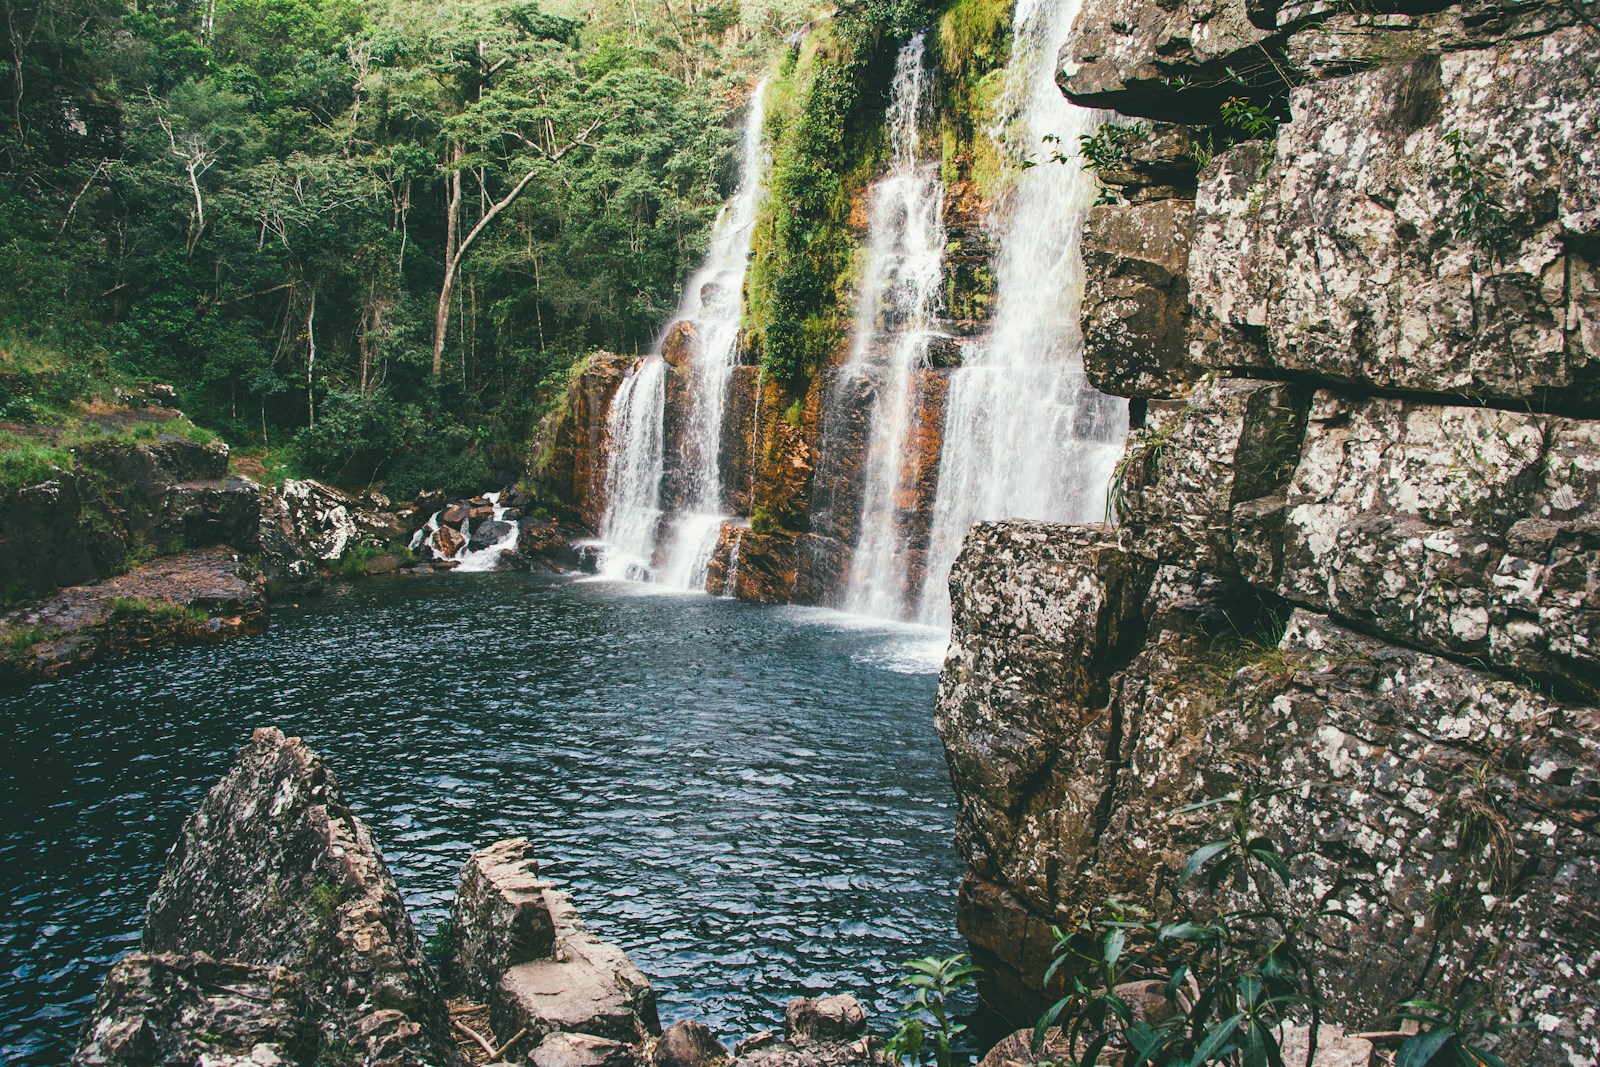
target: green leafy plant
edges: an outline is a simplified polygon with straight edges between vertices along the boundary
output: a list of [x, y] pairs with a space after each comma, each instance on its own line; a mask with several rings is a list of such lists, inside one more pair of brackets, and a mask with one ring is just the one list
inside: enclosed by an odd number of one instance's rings
[[1488, 256], [1487, 266], [1499, 261], [1510, 236], [1510, 227], [1505, 206], [1495, 189], [1504, 182], [1504, 174], [1477, 158], [1461, 129], [1452, 129], [1444, 135], [1443, 141], [1450, 151], [1450, 160], [1446, 175], [1446, 184], [1454, 200], [1454, 216], [1450, 224], [1455, 235], [1472, 243]]
[[1529, 1025], [1525, 1023], [1507, 1023], [1491, 1010], [1475, 1010], [1478, 998], [1474, 996], [1455, 1004], [1416, 998], [1401, 1004], [1396, 1017], [1418, 1023], [1419, 1030], [1400, 1046], [1394, 1061], [1395, 1067], [1505, 1067], [1504, 1060], [1483, 1046], [1484, 1039], [1498, 1036]]
[[902, 1014], [896, 1031], [888, 1043], [887, 1054], [892, 1063], [909, 1065], [932, 1064], [936, 1067], [953, 1067], [956, 1040], [967, 1028], [951, 1016], [951, 999], [956, 992], [975, 983], [982, 969], [973, 965], [964, 953], [941, 959], [929, 957], [907, 962], [904, 967], [912, 973], [899, 981], [900, 986], [911, 991], [912, 997]]
[[[1110, 123], [1101, 124], [1094, 134], [1079, 135], [1079, 157], [1084, 168], [1093, 172], [1116, 170], [1126, 165], [1131, 157], [1132, 147], [1149, 136], [1149, 127], [1143, 122], [1123, 125]], [[1065, 163], [1065, 158], [1058, 153], [1055, 159]]]
[[[1213, 808], [1220, 813], [1217, 838], [1192, 851], [1178, 879], [1179, 887], [1203, 883], [1202, 905], [1168, 917], [1150, 917], [1111, 901], [1112, 915], [1069, 935], [1058, 932], [1057, 954], [1049, 975], [1067, 969], [1066, 993], [1044, 1013], [1034, 1031], [1035, 1047], [1042, 1045], [1052, 1027], [1061, 1026], [1069, 1062], [1088, 1067], [1109, 1048], [1120, 1049], [1126, 1067], [1203, 1067], [1209, 1063], [1237, 1067], [1283, 1067], [1279, 1029], [1293, 1012], [1309, 1012], [1313, 1035], [1321, 1012], [1299, 944], [1307, 917], [1293, 915], [1286, 900], [1291, 870], [1276, 846], [1256, 829], [1252, 808], [1267, 795], [1245, 789], [1176, 810], [1173, 817]], [[1164, 1018], [1140, 1018], [1115, 990], [1119, 983], [1133, 977], [1163, 980], [1166, 1000], [1177, 1009]], [[1228, 889], [1249, 904], [1240, 908], [1223, 905]], [[1325, 907], [1317, 915], [1335, 914]]]
[[1253, 104], [1249, 98], [1241, 96], [1227, 98], [1220, 106], [1220, 113], [1223, 123], [1252, 137], [1268, 136], [1276, 131], [1277, 120], [1266, 106]]

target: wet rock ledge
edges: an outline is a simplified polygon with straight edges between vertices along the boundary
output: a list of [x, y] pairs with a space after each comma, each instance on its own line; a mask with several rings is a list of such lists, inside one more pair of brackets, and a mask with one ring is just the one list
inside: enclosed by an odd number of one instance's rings
[[441, 967], [460, 987], [448, 991], [427, 959], [382, 856], [363, 821], [351, 811], [332, 772], [301, 740], [263, 727], [185, 825], [149, 905], [141, 949], [113, 965], [83, 1031], [73, 1067], [247, 1067], [347, 1065], [351, 1067], [461, 1067], [466, 1064], [518, 1063], [544, 1067], [864, 1067], [882, 1063], [881, 1045], [867, 1034], [863, 1008], [848, 995], [791, 1001], [782, 1030], [753, 1035], [729, 1052], [703, 1024], [686, 1020], [661, 1029], [651, 986], [622, 950], [587, 931], [569, 895], [541, 879], [532, 843], [522, 838], [497, 842], [471, 856], [462, 872], [452, 918], [455, 943]]

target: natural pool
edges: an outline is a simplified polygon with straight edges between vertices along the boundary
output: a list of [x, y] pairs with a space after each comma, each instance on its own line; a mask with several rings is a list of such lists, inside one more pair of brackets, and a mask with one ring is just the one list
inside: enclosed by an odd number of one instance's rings
[[471, 849], [509, 835], [535, 839], [548, 876], [570, 887], [590, 927], [623, 945], [656, 986], [664, 1021], [698, 1016], [727, 1040], [776, 1023], [789, 996], [824, 991], [855, 992], [883, 1025], [901, 959], [958, 951], [953, 912], [959, 865], [950, 845], [955, 804], [931, 718], [941, 634], [809, 609], [772, 608], [613, 583], [488, 574], [363, 582], [276, 612], [268, 634], [219, 646], [152, 654], [0, 698], [0, 1061], [63, 1064], [107, 965], [137, 944], [144, 904], [181, 824], [258, 724], [302, 735], [330, 761], [354, 807], [368, 820], [424, 933], [445, 913], [460, 865]]

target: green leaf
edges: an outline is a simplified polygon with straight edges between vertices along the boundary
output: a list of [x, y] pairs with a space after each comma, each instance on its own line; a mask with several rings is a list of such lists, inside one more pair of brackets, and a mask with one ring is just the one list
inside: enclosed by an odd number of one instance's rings
[[1244, 1016], [1240, 1014], [1236, 1014], [1216, 1024], [1208, 1033], [1205, 1039], [1188, 1062], [1188, 1067], [1199, 1067], [1212, 1061], [1237, 1029]]
[[1202, 845], [1189, 855], [1189, 861], [1184, 866], [1184, 870], [1178, 878], [1179, 886], [1195, 877], [1195, 873], [1225, 851], [1232, 845], [1232, 841], [1211, 841], [1210, 845]]
[[1448, 1028], [1426, 1031], [1415, 1035], [1402, 1044], [1396, 1055], [1394, 1067], [1423, 1067], [1433, 1061], [1434, 1057], [1455, 1039], [1455, 1030]]
[[1125, 932], [1119, 929], [1110, 932], [1105, 939], [1104, 950], [1104, 961], [1108, 967], [1114, 967], [1121, 956], [1126, 945], [1127, 937]]
[[1236, 803], [1242, 798], [1238, 792], [1231, 792], [1222, 796], [1184, 806], [1168, 814], [1179, 815], [1201, 810], [1225, 803]]

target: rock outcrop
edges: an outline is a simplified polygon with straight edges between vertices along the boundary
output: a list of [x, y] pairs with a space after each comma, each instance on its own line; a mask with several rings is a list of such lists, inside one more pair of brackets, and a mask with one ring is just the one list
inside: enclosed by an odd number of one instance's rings
[[24, 606], [0, 614], [0, 681], [34, 682], [65, 675], [102, 659], [173, 646], [211, 643], [266, 630], [265, 580], [239, 554], [226, 548], [209, 548], [165, 557], [99, 583], [62, 589]]
[[[331, 771], [299, 740], [269, 728], [257, 730], [232, 770], [212, 789], [185, 827], [149, 904], [141, 951], [120, 962], [101, 993], [75, 1064], [207, 1063], [211, 1045], [242, 1049], [241, 1058], [265, 1044], [283, 1061], [309, 1065], [322, 1056], [375, 1067], [440, 1067], [458, 1062], [443, 1002], [389, 872], [364, 823], [349, 808]], [[220, 967], [243, 982], [229, 991], [248, 1007], [217, 997], [212, 978]], [[311, 1030], [286, 1028], [286, 1020], [303, 1021]]]
[[[958, 920], [986, 974], [984, 996], [1022, 1023], [1040, 1006], [1055, 935], [1097, 915], [1107, 898], [1152, 908], [1169, 899], [1187, 855], [1214, 833], [1211, 815], [1184, 807], [1248, 788], [1254, 829], [1292, 854], [1287, 907], [1302, 915], [1334, 907], [1355, 918], [1309, 920], [1311, 978], [1326, 1002], [1324, 1019], [1356, 1032], [1386, 1029], [1405, 999], [1475, 997], [1499, 1018], [1527, 1024], [1496, 1040], [1509, 1064], [1591, 1063], [1600, 1004], [1600, 662], [1600, 542], [1595, 250], [1600, 231], [1596, 96], [1600, 33], [1561, 3], [1406, 5], [1375, 10], [1192, 0], [1161, 7], [1089, 0], [1063, 56], [1059, 84], [1074, 99], [1143, 118], [1123, 160], [1099, 173], [1109, 193], [1086, 230], [1085, 365], [1100, 389], [1135, 398], [1136, 427], [1111, 491], [1118, 527], [996, 523], [972, 531], [952, 578], [954, 629], [938, 697], [938, 723], [960, 799], [956, 844], [968, 862]], [[1229, 97], [1257, 109], [1253, 140], [1221, 113]]]
[[521, 1035], [511, 1049], [544, 1054], [549, 1066], [608, 1062], [625, 1054], [610, 1047], [634, 1048], [661, 1031], [650, 984], [619, 948], [588, 933], [567, 894], [540, 880], [531, 842], [521, 838], [499, 842], [472, 855], [462, 873], [452, 914], [461, 970], [470, 991], [487, 1000], [492, 1027], [497, 1035]]
[[598, 351], [576, 367], [562, 400], [540, 426], [530, 445], [528, 470], [543, 499], [559, 511], [561, 518], [580, 523], [591, 531], [598, 530], [604, 515], [608, 447], [607, 419], [611, 401], [636, 362], [636, 358]]
[[228, 448], [217, 442], [202, 444], [168, 432], [146, 441], [93, 440], [75, 449], [73, 470], [36, 485], [0, 489], [0, 586], [9, 602], [107, 578], [153, 558], [221, 544], [248, 554], [256, 549], [258, 535], [256, 513], [259, 489], [253, 482], [228, 476]]

